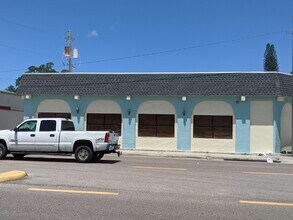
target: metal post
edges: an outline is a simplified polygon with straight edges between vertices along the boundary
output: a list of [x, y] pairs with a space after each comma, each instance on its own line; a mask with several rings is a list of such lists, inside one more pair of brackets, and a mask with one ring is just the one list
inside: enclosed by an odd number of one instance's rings
[[69, 55], [68, 60], [69, 72], [72, 72], [72, 66], [73, 68], [72, 61], [72, 54], [73, 56], [72, 51], [72, 42], [73, 40], [72, 35], [72, 31], [70, 30], [68, 30], [68, 36], [66, 37], [66, 41], [68, 42], [70, 57]]
[[291, 59], [292, 65], [291, 74], [292, 76], [291, 75], [292, 79], [292, 98], [291, 96], [292, 100], [291, 101], [292, 113], [291, 124], [292, 122], [291, 135], [291, 148], [292, 158], [293, 156], [293, 15], [292, 17], [292, 28], [291, 32], [292, 38], [292, 50], [291, 48], [292, 52], [291, 50], [292, 57], [292, 61]]

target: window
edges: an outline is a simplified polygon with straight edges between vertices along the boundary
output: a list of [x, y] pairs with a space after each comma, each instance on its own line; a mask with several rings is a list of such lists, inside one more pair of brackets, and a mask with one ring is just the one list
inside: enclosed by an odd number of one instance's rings
[[25, 122], [21, 125], [18, 127], [18, 131], [23, 132], [34, 132], [36, 129], [37, 121], [28, 121], [26, 122]]
[[87, 131], [98, 131], [111, 130], [119, 133], [120, 136], [121, 134], [121, 114], [102, 114], [91, 113], [87, 114]]
[[56, 121], [54, 120], [42, 120], [40, 126], [40, 132], [45, 132], [56, 131]]
[[174, 126], [175, 116], [173, 115], [168, 115], [148, 114], [139, 114], [139, 115], [138, 136], [147, 137], [174, 137]]
[[193, 137], [196, 138], [206, 138], [225, 139], [232, 139], [232, 125], [233, 117], [231, 116], [215, 116], [195, 115], [194, 118], [194, 126]]
[[62, 126], [61, 130], [64, 131], [75, 131], [75, 129], [74, 125], [72, 121], [62, 121]]
[[71, 119], [71, 113], [52, 113], [40, 112], [39, 114], [38, 112], [38, 117], [41, 118], [62, 118]]

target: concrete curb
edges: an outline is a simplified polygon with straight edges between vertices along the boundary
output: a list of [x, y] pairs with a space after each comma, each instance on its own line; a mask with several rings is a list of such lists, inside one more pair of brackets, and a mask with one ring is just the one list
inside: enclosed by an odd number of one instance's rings
[[10, 181], [17, 180], [23, 178], [27, 176], [27, 173], [23, 171], [14, 170], [12, 171], [7, 172], [3, 173], [0, 173], [0, 184], [1, 182]]
[[236, 161], [259, 162], [267, 162], [267, 158], [271, 158], [272, 159], [274, 163], [293, 164], [293, 158], [287, 156], [273, 155], [259, 156], [255, 154], [245, 154], [223, 153], [215, 153], [197, 152], [193, 152], [171, 151], [165, 151], [143, 150], [137, 150], [121, 149], [123, 153], [124, 156], [141, 156], [158, 157], [181, 158], [190, 158], [204, 160], [213, 160], [232, 161]]

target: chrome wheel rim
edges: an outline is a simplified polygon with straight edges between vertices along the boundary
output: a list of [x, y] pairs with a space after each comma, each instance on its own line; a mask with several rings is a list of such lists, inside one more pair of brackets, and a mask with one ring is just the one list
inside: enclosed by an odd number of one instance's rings
[[79, 159], [84, 160], [86, 160], [88, 158], [89, 154], [89, 152], [85, 149], [81, 149], [78, 153], [78, 155]]

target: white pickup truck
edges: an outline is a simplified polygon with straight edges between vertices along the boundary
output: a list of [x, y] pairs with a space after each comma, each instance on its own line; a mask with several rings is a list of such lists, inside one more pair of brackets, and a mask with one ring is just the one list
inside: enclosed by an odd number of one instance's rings
[[0, 131], [0, 159], [4, 159], [9, 152], [16, 158], [21, 158], [28, 154], [68, 153], [75, 154], [75, 157], [78, 162], [90, 162], [94, 159], [99, 160], [107, 153], [117, 153], [119, 157], [121, 153], [119, 150], [118, 139], [118, 134], [110, 131], [75, 131], [74, 123], [70, 120], [61, 118], [37, 118], [25, 120], [13, 130], [4, 130]]

